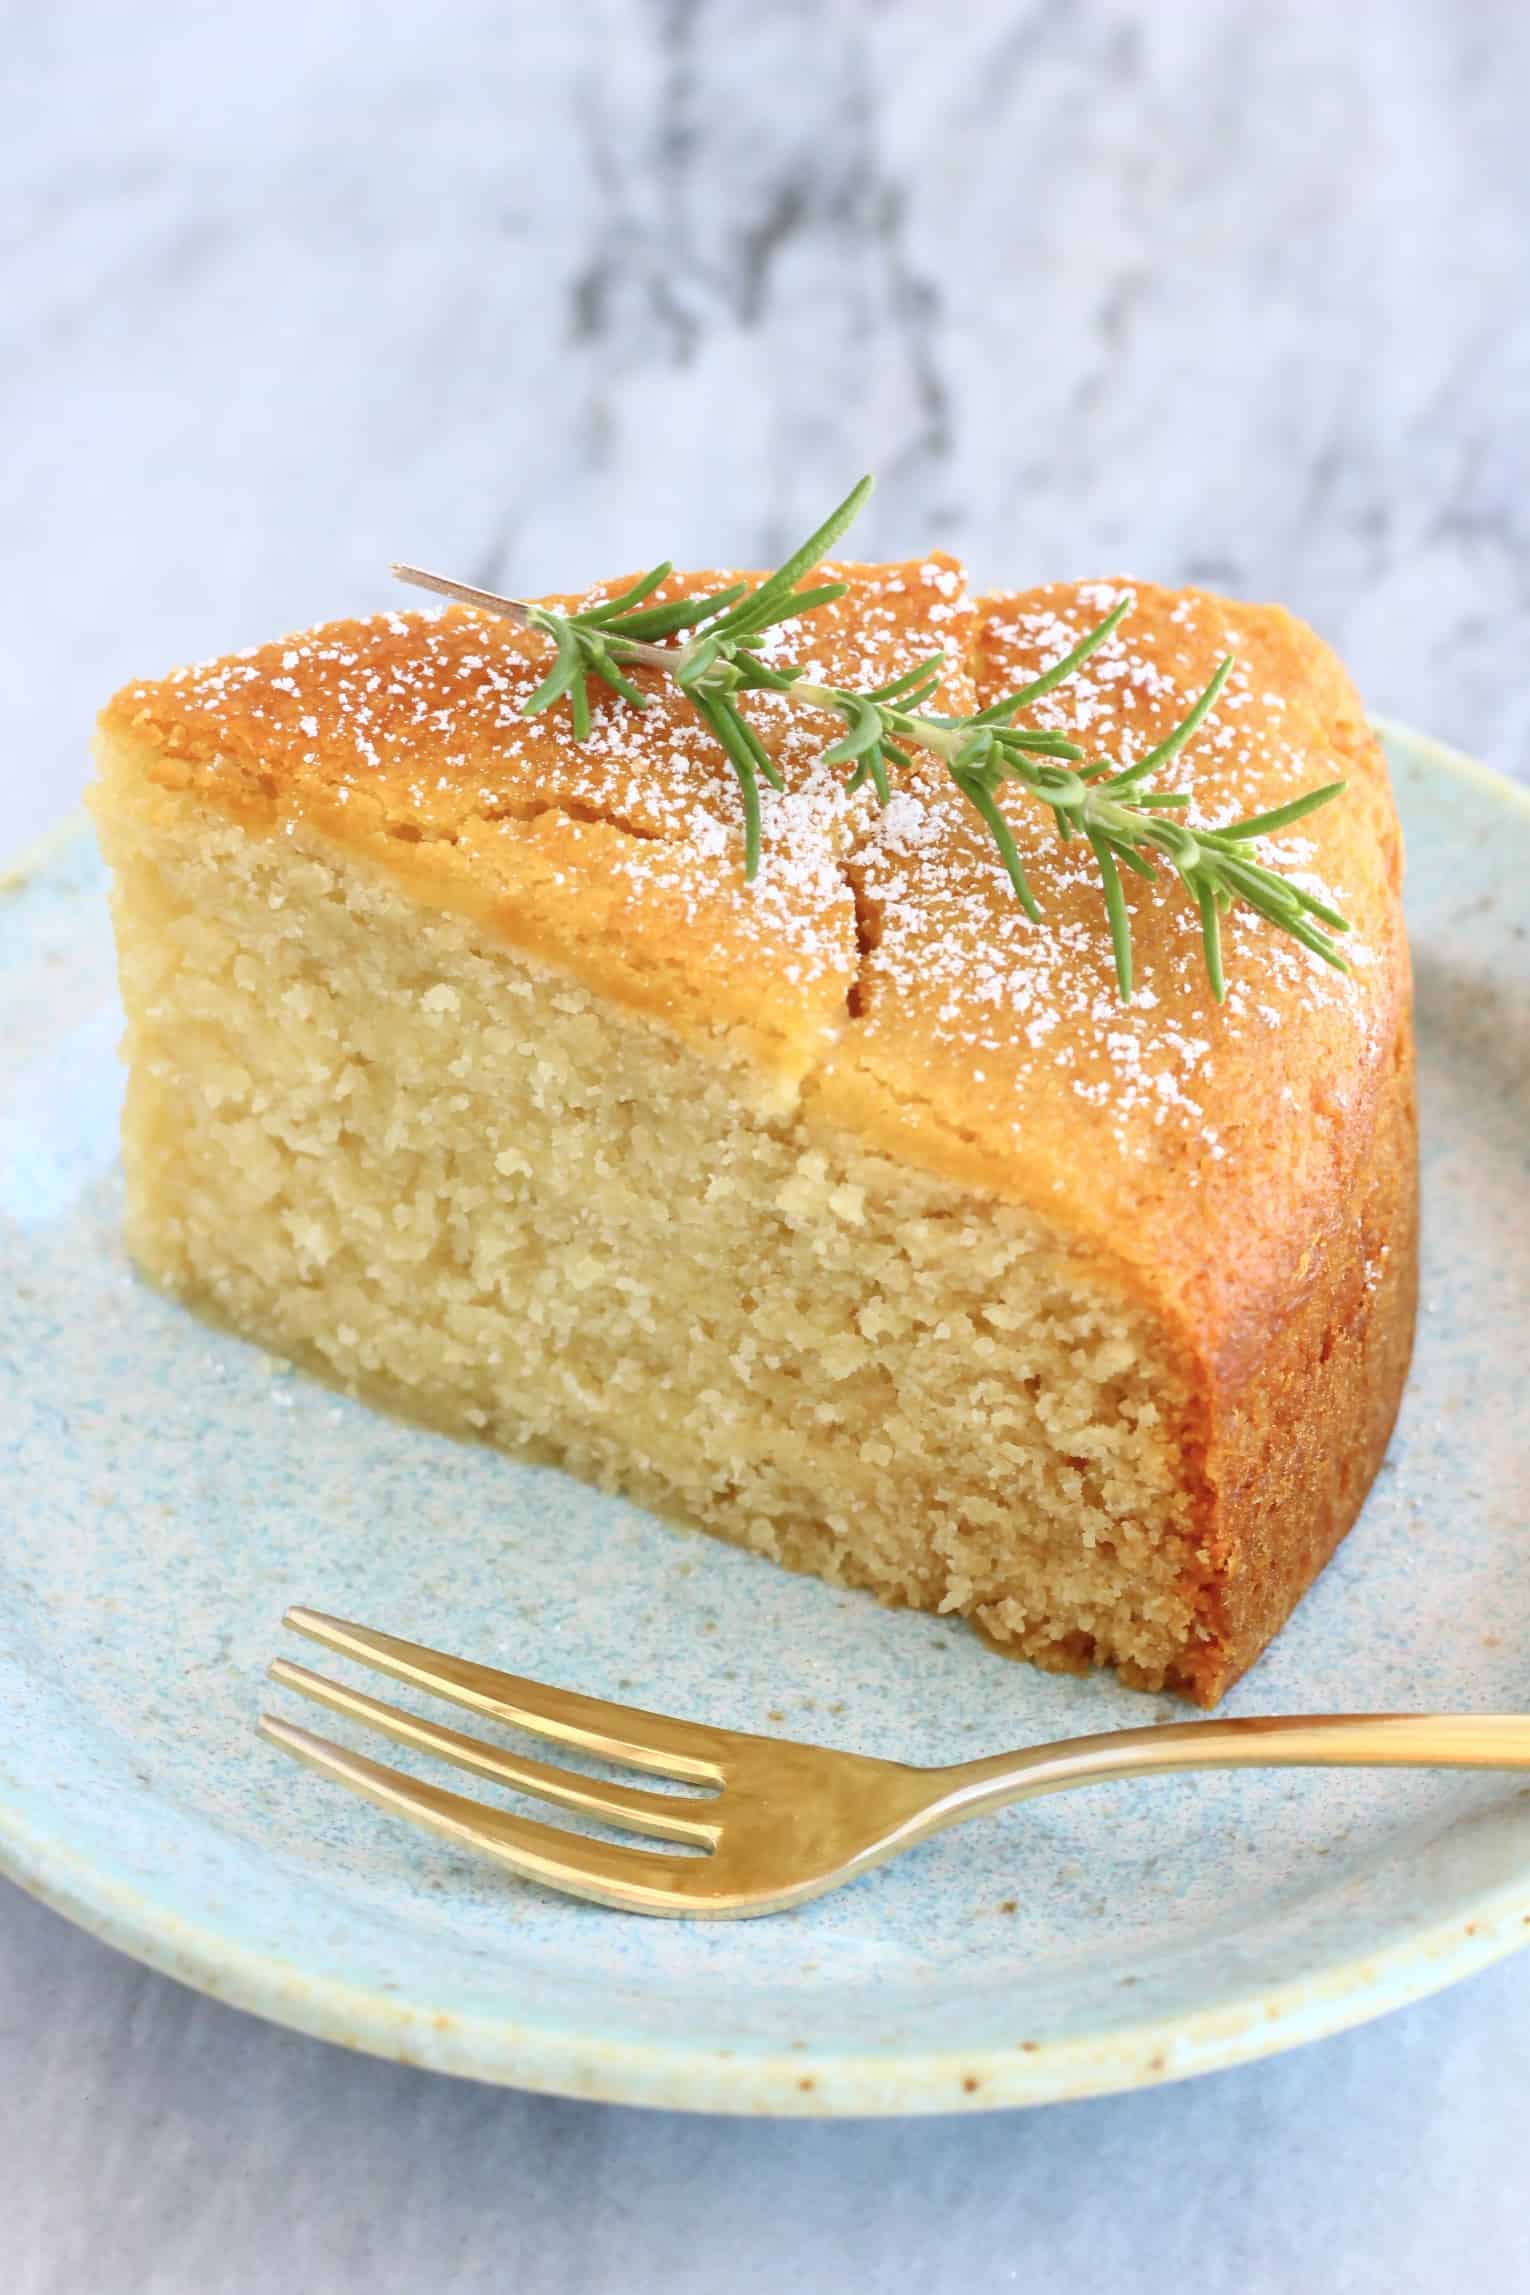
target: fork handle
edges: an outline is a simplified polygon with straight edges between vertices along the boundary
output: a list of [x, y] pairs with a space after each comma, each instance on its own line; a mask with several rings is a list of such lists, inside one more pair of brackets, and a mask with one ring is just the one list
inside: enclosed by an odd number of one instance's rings
[[1261, 1767], [1396, 1767], [1530, 1770], [1530, 1716], [1478, 1714], [1337, 1714], [1243, 1718], [1126, 1729], [985, 1758], [930, 1773], [944, 1787], [928, 1807], [921, 1832], [934, 1831], [1020, 1800], [1087, 1784], [1192, 1770]]

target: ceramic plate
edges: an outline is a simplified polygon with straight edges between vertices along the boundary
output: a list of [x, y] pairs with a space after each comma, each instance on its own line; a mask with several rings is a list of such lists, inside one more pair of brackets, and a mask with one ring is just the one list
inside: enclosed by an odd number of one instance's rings
[[[110, 1942], [211, 1993], [329, 2039], [460, 2074], [583, 2096], [744, 2112], [899, 2113], [1024, 2103], [1175, 2078], [1315, 2037], [1444, 1984], [1530, 1937], [1530, 1789], [1511, 1779], [1301, 1774], [1188, 1778], [1063, 1795], [948, 1835], [816, 1906], [759, 1922], [707, 1925], [644, 1921], [555, 1897], [461, 1856], [297, 1769], [252, 1734], [284, 1605], [298, 1600], [547, 1679], [715, 1721], [930, 1763], [1183, 1711], [1096, 1680], [1053, 1679], [996, 1658], [965, 1630], [798, 1579], [563, 1479], [374, 1415], [171, 1307], [134, 1279], [119, 1242], [117, 1009], [101, 872], [86, 830], [71, 828], [17, 867], [0, 890], [0, 1863], [22, 1884]], [[1409, 843], [1423, 1076], [1426, 1265], [1417, 1363], [1396, 1440], [1361, 1523], [1227, 1711], [1530, 1705], [1530, 1456], [1522, 1360], [1530, 1323], [1530, 797], [1416, 736], [1388, 732]]]

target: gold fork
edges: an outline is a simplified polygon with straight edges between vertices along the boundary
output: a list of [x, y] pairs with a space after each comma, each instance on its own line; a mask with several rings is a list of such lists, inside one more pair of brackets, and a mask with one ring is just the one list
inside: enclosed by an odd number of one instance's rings
[[285, 1625], [323, 1645], [493, 1720], [622, 1765], [703, 1789], [673, 1794], [605, 1780], [487, 1745], [278, 1657], [270, 1677], [336, 1712], [491, 1780], [628, 1832], [658, 1837], [702, 1854], [667, 1854], [610, 1842], [487, 1806], [365, 1758], [274, 1715], [262, 1715], [259, 1728], [274, 1744], [382, 1806], [554, 1888], [628, 1911], [695, 1918], [749, 1916], [796, 1905], [838, 1886], [940, 1830], [1022, 1799], [1085, 1784], [1197, 1769], [1284, 1766], [1530, 1768], [1530, 1716], [1458, 1714], [1323, 1715], [1230, 1719], [1119, 1730], [937, 1768], [924, 1768], [671, 1718], [521, 1678], [301, 1607], [287, 1611]]

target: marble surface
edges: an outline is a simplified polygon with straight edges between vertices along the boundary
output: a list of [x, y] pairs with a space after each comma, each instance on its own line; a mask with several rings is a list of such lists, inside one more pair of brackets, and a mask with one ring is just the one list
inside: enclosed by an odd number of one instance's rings
[[[650, 557], [755, 560], [794, 537], [862, 466], [881, 474], [866, 551], [948, 542], [995, 580], [1123, 569], [1284, 598], [1341, 645], [1370, 701], [1522, 774], [1530, 770], [1530, 138], [1530, 16], [1517, 0], [1194, 0], [1112, 5], [578, 0], [561, 8], [336, 0], [242, 11], [73, 4], [4, 11], [12, 125], [0, 143], [5, 616], [0, 632], [0, 843], [18, 844], [74, 801], [94, 707], [127, 675], [387, 599], [386, 561], [403, 554], [504, 583], [546, 588]], [[976, 2122], [826, 2127], [710, 2123], [520, 2098], [350, 2058], [189, 1996], [0, 1889], [0, 2285], [21, 2295], [330, 2291], [960, 2289], [1061, 2282], [1430, 2295], [1460, 2284], [1530, 2289], [1521, 2127], [1530, 2059], [1530, 1960], [1311, 2052], [1182, 2088]]]

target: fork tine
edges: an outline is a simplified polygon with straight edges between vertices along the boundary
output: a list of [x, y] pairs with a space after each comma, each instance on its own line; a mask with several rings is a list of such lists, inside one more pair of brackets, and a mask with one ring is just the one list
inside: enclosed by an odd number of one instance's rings
[[337, 1653], [371, 1665], [455, 1703], [527, 1731], [654, 1772], [694, 1781], [721, 1782], [729, 1734], [511, 1675], [303, 1607], [287, 1610], [283, 1623]]
[[309, 1766], [356, 1791], [378, 1805], [560, 1890], [624, 1909], [659, 1913], [694, 1911], [709, 1893], [704, 1878], [710, 1860], [650, 1852], [589, 1838], [491, 1808], [420, 1781], [354, 1753], [278, 1717], [264, 1713], [258, 1722], [261, 1734]]
[[716, 1841], [719, 1824], [702, 1813], [711, 1805], [692, 1796], [653, 1792], [589, 1777], [485, 1744], [459, 1732], [410, 1713], [279, 1657], [268, 1666], [270, 1678], [346, 1716], [376, 1728], [400, 1742], [434, 1754], [526, 1794], [588, 1814], [633, 1831], [710, 1847]]

